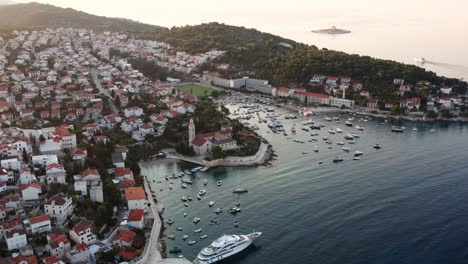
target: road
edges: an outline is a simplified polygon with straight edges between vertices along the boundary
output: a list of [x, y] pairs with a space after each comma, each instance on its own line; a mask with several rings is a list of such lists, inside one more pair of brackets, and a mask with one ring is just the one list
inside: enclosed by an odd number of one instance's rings
[[8, 51], [7, 53], [6, 48], [7, 47], [10, 41], [9, 39], [8, 41], [6, 41], [1, 49], [4, 54], [7, 55]]
[[108, 97], [109, 99], [109, 101], [108, 101], [111, 108], [112, 114], [118, 114], [118, 109], [115, 104], [108, 90], [103, 88], [99, 80], [97, 71], [94, 69], [93, 69], [90, 71], [92, 76], [93, 81], [98, 89], [100, 93]]

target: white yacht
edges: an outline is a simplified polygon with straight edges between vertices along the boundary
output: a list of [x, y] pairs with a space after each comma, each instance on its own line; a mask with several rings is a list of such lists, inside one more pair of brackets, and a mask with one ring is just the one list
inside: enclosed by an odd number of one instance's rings
[[251, 245], [255, 239], [261, 235], [261, 232], [256, 232], [246, 235], [224, 235], [212, 242], [210, 246], [203, 248], [193, 263], [200, 264], [211, 264], [236, 254], [242, 251]]

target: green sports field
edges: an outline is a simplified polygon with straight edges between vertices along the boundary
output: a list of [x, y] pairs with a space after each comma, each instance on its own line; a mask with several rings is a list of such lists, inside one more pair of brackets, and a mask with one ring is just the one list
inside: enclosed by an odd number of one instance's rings
[[183, 85], [178, 85], [174, 87], [176, 89], [191, 93], [195, 96], [200, 97], [207, 95], [211, 95], [212, 92], [216, 90], [216, 89], [205, 86], [204, 86], [197, 84], [181, 84]]

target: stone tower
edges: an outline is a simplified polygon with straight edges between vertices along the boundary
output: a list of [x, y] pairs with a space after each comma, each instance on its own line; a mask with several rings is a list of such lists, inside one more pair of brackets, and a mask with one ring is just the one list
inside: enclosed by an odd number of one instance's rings
[[188, 137], [189, 141], [189, 145], [191, 145], [191, 143], [195, 138], [195, 125], [193, 119], [190, 119], [189, 128], [189, 133]]

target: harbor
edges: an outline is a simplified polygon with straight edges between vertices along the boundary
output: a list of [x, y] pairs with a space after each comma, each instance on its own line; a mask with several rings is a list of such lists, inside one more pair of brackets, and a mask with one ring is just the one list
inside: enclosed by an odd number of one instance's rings
[[[233, 100], [228, 106], [233, 118], [241, 117], [241, 122], [250, 115], [249, 126], [259, 126], [256, 131], [270, 143], [276, 155], [271, 166], [249, 167], [215, 167], [204, 172], [198, 171], [174, 180], [171, 176], [188, 171], [200, 165], [188, 162], [168, 159], [158, 165], [144, 167], [142, 171], [160, 200], [164, 201], [165, 209], [162, 214], [165, 220], [172, 219], [172, 224], [165, 223], [165, 230], [161, 237], [167, 244], [167, 252], [172, 259], [182, 255], [189, 260], [194, 260], [201, 250], [223, 234], [246, 234], [256, 231], [262, 232], [262, 237], [242, 253], [229, 259], [226, 263], [284, 263], [316, 260], [322, 263], [335, 263], [339, 262], [360, 263], [364, 258], [365, 252], [382, 251], [380, 236], [387, 237], [390, 244], [400, 250], [401, 239], [409, 239], [409, 235], [416, 237], [423, 235], [419, 231], [404, 222], [435, 213], [440, 216], [433, 220], [421, 221], [424, 228], [433, 228], [434, 221], [444, 221], [445, 217], [437, 212], [445, 209], [446, 191], [437, 195], [436, 207], [424, 207], [429, 194], [440, 184], [447, 185], [450, 192], [460, 195], [467, 182], [460, 176], [466, 172], [463, 153], [467, 147], [468, 128], [464, 125], [453, 124], [449, 125], [404, 122], [405, 131], [401, 133], [392, 133], [392, 122], [387, 122], [382, 118], [338, 112], [323, 112], [307, 117], [274, 105], [251, 102], [238, 102]], [[365, 245], [362, 252], [352, 247], [332, 260], [323, 257], [355, 239], [361, 239], [376, 242]], [[298, 247], [312, 246], [310, 252], [300, 259], [293, 252], [277, 257], [272, 257], [285, 246], [294, 243]], [[286, 135], [279, 131], [275, 132], [268, 126], [272, 120], [266, 119], [266, 115], [275, 116], [277, 123], [281, 124]], [[455, 207], [448, 215], [458, 217], [455, 225], [460, 225], [464, 220], [461, 207]], [[393, 219], [391, 224], [385, 224], [396, 209], [404, 213], [403, 220]], [[373, 232], [357, 234], [351, 230], [361, 230], [366, 226], [374, 226]], [[392, 236], [395, 225], [399, 226], [396, 230], [408, 232], [408, 236]], [[444, 151], [444, 169], [439, 166], [438, 151]], [[236, 194], [232, 191], [241, 185], [247, 189], [248, 193]], [[242, 210], [234, 215], [228, 212], [239, 202]], [[183, 189], [181, 179], [190, 179], [191, 183]], [[200, 200], [195, 199], [201, 190], [207, 190]], [[448, 235], [438, 238], [441, 243], [447, 243]], [[182, 251], [173, 255], [169, 251], [177, 247]], [[182, 196], [193, 197], [192, 201], [181, 201]], [[312, 130], [310, 120], [321, 128]], [[415, 169], [414, 164], [425, 163], [423, 168]], [[367, 208], [380, 208], [376, 215]], [[347, 256], [356, 254], [356, 260], [350, 260]], [[342, 238], [327, 240], [325, 236], [330, 237]], [[254, 109], [260, 109], [258, 118]], [[222, 209], [221, 213], [215, 213], [217, 208]], [[419, 211], [406, 209], [418, 207]], [[353, 126], [344, 125], [348, 120]], [[349, 219], [340, 216], [349, 214]], [[344, 138], [349, 134], [353, 139]], [[264, 118], [267, 122], [258, 122]], [[338, 157], [342, 160], [333, 162]], [[290, 219], [295, 219], [293, 226]], [[196, 224], [194, 218], [200, 219]]]

